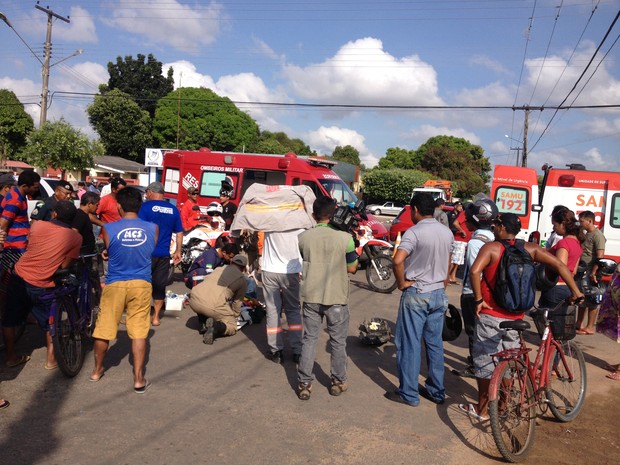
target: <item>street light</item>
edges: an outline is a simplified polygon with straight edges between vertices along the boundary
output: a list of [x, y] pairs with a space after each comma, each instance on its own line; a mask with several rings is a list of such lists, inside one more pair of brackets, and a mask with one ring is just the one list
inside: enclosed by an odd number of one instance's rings
[[38, 4], [34, 7], [48, 14], [47, 30], [45, 46], [45, 55], [43, 60], [37, 55], [21, 36], [13, 26], [5, 14], [0, 11], [0, 19], [9, 26], [26, 46], [32, 54], [42, 66], [42, 89], [40, 106], [41, 110], [39, 128], [46, 122], [47, 112], [48, 93], [49, 73], [51, 67], [79, 54], [83, 53], [83, 50], [78, 50], [71, 55], [50, 65], [51, 48], [52, 18], [56, 18], [68, 23], [71, 21], [61, 16], [46, 8], [40, 7]]
[[[516, 166], [519, 166], [519, 158], [521, 150], [523, 150], [522, 147], [510, 147], [510, 150], [514, 150], [518, 152], [517, 153]], [[512, 137], [506, 134], [505, 133], [505, 137], [509, 139], [518, 143], [523, 146], [524, 145], [524, 141], [519, 140]]]

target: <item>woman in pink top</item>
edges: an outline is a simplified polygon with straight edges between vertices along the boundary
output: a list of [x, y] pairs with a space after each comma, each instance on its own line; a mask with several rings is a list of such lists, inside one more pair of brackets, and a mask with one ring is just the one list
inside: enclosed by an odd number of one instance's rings
[[[555, 212], [552, 216], [553, 229], [556, 234], [563, 237], [548, 251], [565, 264], [574, 275], [583, 251], [582, 244], [584, 237], [583, 231], [574, 213], [566, 207]], [[571, 293], [562, 278], [559, 278], [557, 285], [547, 290], [542, 291], [538, 306], [546, 308], [552, 308], [569, 297]]]

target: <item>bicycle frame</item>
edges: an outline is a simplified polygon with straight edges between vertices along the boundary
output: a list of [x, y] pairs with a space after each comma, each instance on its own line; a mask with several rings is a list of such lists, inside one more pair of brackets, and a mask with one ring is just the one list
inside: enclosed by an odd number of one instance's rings
[[[520, 341], [521, 347], [517, 349], [507, 349], [491, 355], [499, 360], [497, 366], [504, 362], [509, 362], [511, 361], [520, 362], [526, 367], [527, 375], [530, 379], [536, 396], [537, 402], [541, 401], [540, 394], [544, 392], [549, 383], [550, 371], [544, 368], [549, 366], [552, 355], [555, 357], [559, 355], [568, 372], [569, 378], [572, 380], [574, 376], [566, 362], [564, 351], [559, 342], [554, 339], [548, 323], [547, 324], [541, 342], [538, 348], [536, 356], [533, 363], [529, 355], [533, 348], [527, 347], [521, 331], [520, 332]], [[489, 387], [489, 402], [498, 399], [495, 395], [498, 391], [498, 383], [500, 380], [492, 378], [491, 384]], [[549, 350], [553, 347], [556, 350]]]

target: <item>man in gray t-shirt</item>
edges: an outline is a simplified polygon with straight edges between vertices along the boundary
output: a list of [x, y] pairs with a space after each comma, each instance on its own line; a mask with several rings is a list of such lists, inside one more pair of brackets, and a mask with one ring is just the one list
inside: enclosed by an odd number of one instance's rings
[[[406, 231], [396, 252], [393, 264], [398, 287], [403, 293], [400, 302], [396, 326], [395, 343], [397, 351], [397, 362], [399, 381], [399, 388], [393, 392], [387, 392], [384, 396], [390, 400], [412, 406], [418, 406], [420, 395], [437, 404], [442, 404], [445, 398], [444, 379], [444, 360], [442, 335], [445, 313], [448, 303], [445, 287], [447, 283], [450, 251], [453, 240], [452, 232], [433, 218], [435, 203], [431, 195], [426, 193], [420, 193], [413, 196], [410, 204], [412, 219], [415, 225]], [[418, 390], [418, 379], [421, 361], [421, 341], [423, 337], [427, 353], [428, 375], [424, 387]]]

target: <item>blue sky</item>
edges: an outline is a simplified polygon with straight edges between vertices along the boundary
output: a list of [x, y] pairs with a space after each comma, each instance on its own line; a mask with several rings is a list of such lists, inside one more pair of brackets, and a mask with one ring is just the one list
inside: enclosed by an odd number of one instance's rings
[[[529, 105], [533, 107], [560, 105], [583, 106], [620, 104], [620, 45], [613, 45], [620, 36], [620, 20], [602, 42], [620, 8], [620, 1], [602, 0], [354, 1], [322, 0], [290, 1], [203, 1], [147, 0], [73, 1], [51, 0], [42, 4], [62, 16], [70, 16], [70, 24], [55, 20], [52, 36], [53, 64], [81, 48], [85, 52], [51, 67], [49, 120], [63, 118], [94, 138], [84, 109], [91, 100], [99, 85], [108, 81], [107, 63], [121, 56], [151, 53], [167, 67], [174, 67], [175, 87], [207, 87], [235, 101], [266, 130], [283, 132], [301, 138], [320, 154], [330, 154], [338, 144], [356, 146], [367, 166], [373, 166], [389, 147], [416, 149], [431, 136], [446, 134], [462, 137], [482, 146], [493, 164], [514, 164], [523, 136], [524, 112], [509, 107]], [[547, 108], [529, 113], [528, 165], [537, 168], [546, 162], [558, 167], [570, 163], [584, 163], [588, 169], [617, 170], [620, 141], [620, 108], [555, 110]], [[38, 125], [42, 67], [12, 29], [0, 21], [0, 87], [14, 90]], [[34, 7], [35, 1], [0, 0], [0, 10], [32, 49], [42, 58], [47, 16]], [[260, 103], [372, 106], [376, 108], [272, 107]], [[497, 109], [440, 109], [388, 108], [405, 106], [504, 107]]]

